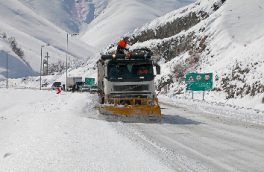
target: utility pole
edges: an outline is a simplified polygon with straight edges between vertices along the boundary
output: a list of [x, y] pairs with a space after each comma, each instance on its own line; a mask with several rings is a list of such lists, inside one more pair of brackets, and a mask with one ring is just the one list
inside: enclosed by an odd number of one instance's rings
[[6, 86], [7, 90], [9, 86], [8, 84], [9, 72], [8, 73], [9, 67], [9, 56], [7, 52], [6, 57]]
[[45, 44], [47, 45], [41, 45], [41, 55], [40, 68], [40, 89], [41, 91], [42, 83], [41, 85], [42, 77], [41, 79], [42, 75], [42, 60], [43, 62], [42, 53], [42, 49], [47, 46], [49, 46], [49, 44]]
[[66, 72], [65, 85], [65, 89], [67, 92], [67, 80], [68, 76], [67, 72], [68, 68], [68, 63], [67, 65], [68, 61], [68, 56], [67, 58], [68, 54], [68, 39], [69, 35], [67, 32], [67, 36], [66, 40], [67, 38], [66, 42], [67, 40], [66, 45], [67, 43], [66, 47], [67, 45], [66, 59]]
[[42, 77], [41, 79], [42, 73], [42, 48], [45, 46], [41, 46], [41, 57], [40, 70], [40, 91], [41, 89], [41, 83]]
[[48, 52], [47, 51], [46, 59], [46, 63], [47, 67], [46, 70], [46, 74], [47, 76], [49, 74], [48, 63], [49, 65], [48, 61], [49, 57], [50, 57]]
[[74, 33], [72, 34], [66, 33], [66, 44], [67, 48], [66, 57], [66, 64], [65, 68], [66, 66], [66, 71], [65, 84], [65, 88], [67, 91], [67, 85], [68, 71], [68, 60], [69, 46], [69, 36], [74, 37], [72, 36], [77, 36], [78, 34], [79, 33]]

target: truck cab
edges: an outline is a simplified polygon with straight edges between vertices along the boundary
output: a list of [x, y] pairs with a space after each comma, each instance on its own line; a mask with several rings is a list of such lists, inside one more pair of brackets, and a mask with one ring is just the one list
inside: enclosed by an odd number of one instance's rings
[[98, 78], [99, 98], [101, 103], [106, 103], [104, 102], [112, 98], [156, 98], [155, 88], [154, 83], [155, 74], [160, 74], [160, 68], [151, 58], [150, 54], [134, 54], [127, 58], [125, 55], [106, 55], [102, 56], [100, 60], [97, 62], [98, 72]]

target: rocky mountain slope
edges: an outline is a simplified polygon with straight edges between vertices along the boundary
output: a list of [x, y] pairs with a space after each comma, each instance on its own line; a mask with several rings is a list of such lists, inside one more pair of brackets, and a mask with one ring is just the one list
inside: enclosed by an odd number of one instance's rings
[[187, 95], [184, 79], [187, 72], [213, 72], [214, 78], [214, 88], [208, 95], [212, 101], [220, 101], [225, 102], [231, 99], [235, 101], [238, 100], [257, 107], [256, 102], [260, 103], [264, 92], [264, 83], [263, 79], [264, 71], [264, 63], [263, 59], [264, 53], [263, 47], [264, 33], [263, 29], [264, 25], [262, 18], [264, 15], [264, 7], [260, 0], [255, 0], [248, 2], [242, 2], [239, 0], [200, 0], [186, 7], [169, 13], [162, 17], [156, 19], [135, 31], [130, 37], [131, 49], [146, 47], [150, 48], [156, 56], [158, 61], [162, 64], [163, 73], [157, 80], [157, 88], [160, 93], [171, 95]]
[[[191, 3], [195, 0], [162, 0], [164, 1], [156, 0], [106, 0], [107, 4], [103, 10], [99, 15], [95, 17], [93, 21], [83, 28], [81, 36], [81, 40], [89, 44], [94, 46], [100, 50], [104, 48], [114, 41], [117, 41], [121, 37], [126, 34], [133, 32], [135, 28], [140, 27], [146, 23], [158, 17], [159, 17], [172, 10], [174, 10]], [[93, 1], [95, 4], [100, 1]]]

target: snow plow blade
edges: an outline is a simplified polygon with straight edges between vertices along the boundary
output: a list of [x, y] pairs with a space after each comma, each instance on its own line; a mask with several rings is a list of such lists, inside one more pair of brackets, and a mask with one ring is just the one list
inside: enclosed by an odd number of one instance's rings
[[108, 101], [114, 103], [112, 104], [107, 104], [100, 106], [99, 110], [101, 114], [102, 114], [106, 115], [112, 119], [117, 119], [126, 122], [157, 122], [161, 121], [162, 116], [160, 107], [158, 103], [158, 99], [142, 98], [121, 98], [123, 99], [117, 98], [113, 98], [115, 99], [109, 99]]

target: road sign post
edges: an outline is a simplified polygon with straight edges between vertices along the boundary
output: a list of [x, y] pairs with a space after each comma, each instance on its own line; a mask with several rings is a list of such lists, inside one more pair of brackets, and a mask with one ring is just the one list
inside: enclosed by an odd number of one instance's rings
[[85, 78], [85, 85], [89, 86], [90, 87], [94, 85], [95, 85], [95, 78]]
[[213, 85], [213, 73], [188, 73], [185, 78], [186, 86], [186, 90], [188, 90], [192, 91], [192, 100], [193, 98], [193, 92], [196, 91], [203, 91], [203, 101], [205, 97], [205, 91], [208, 91], [212, 89]]

